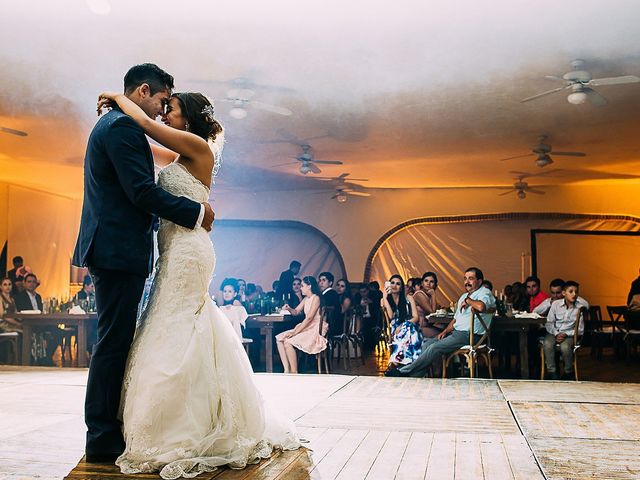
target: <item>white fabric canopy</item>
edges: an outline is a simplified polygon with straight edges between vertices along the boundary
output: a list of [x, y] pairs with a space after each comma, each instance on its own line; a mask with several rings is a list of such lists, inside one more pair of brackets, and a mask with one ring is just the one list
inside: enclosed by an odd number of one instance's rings
[[[444, 306], [456, 300], [463, 291], [463, 274], [465, 269], [471, 266], [479, 267], [499, 292], [505, 285], [520, 280], [531, 273], [531, 229], [639, 231], [640, 226], [634, 222], [623, 221], [579, 219], [573, 220], [547, 219], [502, 219], [471, 221], [460, 223], [422, 223], [409, 226], [392, 235], [380, 246], [371, 263], [371, 279], [382, 282], [397, 272], [404, 278], [417, 277], [430, 270], [437, 273], [439, 280], [438, 302]], [[640, 236], [623, 237], [572, 235], [544, 235], [540, 236], [538, 250], [538, 275], [541, 279], [543, 290], [547, 290], [548, 283], [555, 277], [577, 280], [581, 285], [581, 295], [591, 303], [601, 305], [624, 304], [630, 283], [636, 277], [640, 263]]]
[[216, 220], [212, 234], [217, 260], [214, 277], [210, 290], [213, 294], [218, 290], [223, 279], [229, 277], [245, 279], [249, 283], [259, 284], [268, 292], [271, 288], [272, 282], [278, 279], [281, 272], [287, 269], [291, 260], [298, 260], [303, 264], [299, 276], [311, 275], [316, 276], [323, 271], [331, 271], [337, 279], [342, 278], [345, 274], [342, 259], [334, 244], [325, 236], [311, 227], [299, 222]]

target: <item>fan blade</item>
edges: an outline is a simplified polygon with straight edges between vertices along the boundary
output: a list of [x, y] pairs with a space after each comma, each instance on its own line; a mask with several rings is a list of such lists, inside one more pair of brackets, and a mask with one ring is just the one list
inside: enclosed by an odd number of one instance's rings
[[526, 154], [509, 157], [501, 159], [499, 160], [502, 161], [510, 160], [514, 159], [526, 157], [536, 155], [533, 153], [528, 153], [530, 154]]
[[586, 153], [580, 152], [562, 152], [552, 151], [551, 154], [554, 155], [572, 156], [577, 157], [582, 157], [586, 156]]
[[321, 160], [318, 160], [314, 159], [313, 161], [314, 163], [323, 164], [328, 164], [341, 165], [344, 163], [341, 161]]
[[562, 90], [568, 87], [564, 86], [560, 87], [540, 93], [530, 97], [527, 97], [519, 102], [523, 103], [542, 97]]
[[273, 168], [278, 167], [292, 165], [300, 163], [297, 161], [295, 162], [291, 162], [280, 164], [270, 166], [270, 168]]
[[595, 106], [603, 106], [607, 104], [607, 102], [605, 98], [595, 91], [589, 88], [584, 88], [583, 91], [587, 96], [588, 100]]
[[339, 194], [336, 194], [332, 196], [331, 199], [336, 199], [337, 198]]
[[348, 194], [349, 195], [364, 197], [368, 197], [372, 195], [370, 193], [353, 191], [349, 191]]
[[312, 172], [317, 174], [322, 172], [321, 171], [320, 168], [315, 165], [315, 163], [311, 162], [310, 162], [308, 166]]
[[248, 102], [250, 104], [259, 109], [286, 116], [292, 115], [292, 111], [283, 107], [266, 104], [262, 102], [252, 100]]
[[546, 192], [532, 188], [527, 188], [526, 191], [528, 193], [538, 194], [541, 195], [546, 193]]
[[610, 77], [593, 79], [588, 82], [587, 85], [592, 86], [612, 85], [625, 84], [636, 83], [640, 82], [640, 77], [633, 75], [625, 75], [627, 76]]
[[548, 75], [543, 78], [551, 80], [563, 81], [564, 82], [566, 80], [561, 77], [556, 76], [552, 75]]
[[0, 127], [0, 131], [6, 133], [15, 135], [19, 136], [23, 136], [23, 137], [28, 135], [28, 133], [21, 131], [5, 127]]
[[505, 192], [498, 195], [499, 196], [503, 196], [508, 195], [514, 192], [512, 191], [514, 190], [510, 189], [509, 190]]

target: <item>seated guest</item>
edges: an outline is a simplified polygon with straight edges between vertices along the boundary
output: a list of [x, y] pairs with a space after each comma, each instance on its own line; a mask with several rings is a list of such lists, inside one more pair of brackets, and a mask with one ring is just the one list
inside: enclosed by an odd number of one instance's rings
[[265, 296], [269, 298], [278, 298], [278, 294], [277, 294], [279, 286], [279, 281], [277, 280], [272, 283], [272, 290], [268, 292], [266, 292]]
[[29, 310], [38, 310], [42, 311], [43, 305], [41, 296], [35, 291], [38, 285], [37, 277], [34, 273], [29, 273], [24, 278], [23, 285], [24, 283], [24, 289], [22, 292], [18, 292], [14, 297], [16, 307], [18, 311]]
[[404, 281], [400, 275], [396, 274], [390, 277], [387, 294], [382, 301], [382, 306], [385, 310], [390, 321], [391, 337], [392, 342], [389, 360], [389, 368], [410, 364], [420, 356], [422, 343], [422, 334], [418, 326], [419, 318], [413, 296], [406, 296]]
[[[292, 308], [297, 308], [300, 304], [304, 298], [301, 288], [302, 286], [302, 279], [295, 277], [293, 283], [293, 293], [289, 297], [289, 301], [286, 303]], [[301, 314], [291, 316], [291, 321], [297, 324], [304, 320], [304, 312], [300, 313]]]
[[529, 276], [525, 282], [527, 295], [529, 302], [528, 312], [534, 312], [536, 307], [549, 297], [545, 292], [541, 291], [540, 286], [540, 281], [538, 277], [534, 276]]
[[369, 297], [370, 290], [366, 284], [361, 284], [353, 300], [354, 309], [360, 320], [362, 322], [359, 328], [363, 336], [364, 346], [365, 348], [370, 349], [374, 347], [375, 341], [375, 330], [376, 324], [371, 313], [371, 307], [372, 301]]
[[295, 277], [292, 284], [293, 291], [290, 294], [286, 302], [291, 308], [295, 308], [302, 302], [303, 298], [302, 291], [301, 292], [302, 281], [299, 277]]
[[369, 297], [371, 301], [370, 307], [371, 315], [374, 320], [376, 328], [382, 328], [382, 313], [381, 306], [382, 302], [383, 294], [377, 281], [371, 281], [368, 286], [369, 288]]
[[334, 277], [332, 273], [328, 272], [321, 272], [318, 279], [318, 284], [322, 294], [323, 307], [330, 307], [333, 313], [329, 319], [329, 336], [341, 335], [343, 332], [343, 318], [341, 312], [341, 307], [338, 293], [333, 289]]
[[308, 276], [303, 278], [301, 289], [304, 298], [298, 307], [294, 309], [287, 305], [285, 307], [293, 316], [304, 312], [305, 317], [303, 321], [292, 329], [276, 335], [276, 341], [279, 354], [284, 367], [284, 373], [298, 373], [297, 354], [295, 348], [309, 354], [317, 354], [326, 349], [327, 345], [326, 333], [329, 326], [325, 323], [320, 334], [320, 325], [323, 320], [321, 314], [321, 291], [314, 277]]
[[414, 293], [413, 297], [419, 318], [421, 331], [424, 337], [431, 338], [437, 336], [443, 329], [429, 323], [426, 318], [428, 315], [435, 312], [437, 308], [436, 299], [436, 292], [438, 284], [437, 275], [433, 272], [427, 272], [423, 274], [421, 281], [422, 283], [422, 288]]
[[338, 294], [341, 307], [341, 313], [344, 314], [349, 311], [352, 305], [351, 290], [350, 285], [348, 281], [344, 279], [340, 279], [336, 284], [336, 290]]
[[624, 316], [625, 320], [628, 324], [628, 328], [633, 329], [640, 329], [640, 274], [631, 284], [627, 299], [627, 311]]
[[[43, 305], [41, 296], [35, 291], [39, 284], [35, 274], [29, 273], [24, 278], [24, 291], [19, 293], [14, 297], [16, 305], [17, 311], [34, 310], [43, 310]], [[44, 335], [45, 341], [45, 357], [40, 360], [40, 364], [48, 366], [54, 366], [53, 355], [61, 342], [63, 334], [58, 328], [52, 327]]]
[[247, 302], [246, 285], [247, 287], [246, 281], [243, 279], [237, 279], [238, 291], [238, 298], [243, 305], [246, 306]]
[[12, 284], [12, 292], [13, 294], [17, 293], [18, 289], [16, 285], [17, 277], [19, 276], [24, 277], [25, 274], [30, 272], [18, 273], [19, 270], [24, 270], [23, 268], [24, 262], [23, 257], [19, 256], [15, 256], [12, 260], [13, 268], [7, 272], [7, 277], [11, 280]]
[[223, 301], [222, 306], [230, 305], [237, 306], [242, 306], [242, 304], [238, 298], [238, 284], [236, 279], [232, 278], [225, 278], [221, 285], [222, 297]]
[[405, 294], [408, 296], [413, 295], [416, 291], [420, 290], [421, 279], [420, 278], [412, 277], [407, 280], [407, 283], [405, 287]]
[[11, 293], [12, 291], [12, 282], [7, 276], [0, 281], [0, 332], [22, 332], [22, 327], [21, 323], [18, 319], [11, 318], [11, 314], [16, 313], [16, 306]]
[[511, 303], [513, 310], [523, 312], [528, 311], [529, 305], [529, 300], [526, 294], [526, 289], [525, 285], [521, 282], [514, 282], [512, 285], [512, 295], [509, 303]]
[[90, 275], [85, 275], [83, 282], [83, 287], [76, 295], [77, 300], [87, 300], [91, 298], [95, 298], [95, 288], [92, 279]]
[[482, 282], [482, 286], [486, 288], [491, 291], [493, 291], [493, 286], [492, 282], [486, 279]]
[[[469, 343], [471, 307], [479, 312], [488, 327], [492, 318], [492, 314], [487, 311], [495, 307], [495, 299], [491, 291], [481, 285], [484, 278], [481, 270], [475, 267], [470, 267], [464, 273], [464, 287], [466, 292], [459, 298], [453, 320], [438, 337], [425, 339], [422, 345], [422, 353], [413, 363], [384, 373], [388, 376], [402, 376], [421, 377], [425, 376], [430, 365], [435, 361], [441, 360], [442, 356], [450, 353]], [[474, 334], [476, 342], [485, 332], [482, 322], [476, 320], [474, 324]]]
[[546, 317], [551, 307], [552, 303], [563, 298], [562, 290], [564, 284], [564, 280], [560, 278], [556, 278], [551, 281], [549, 286], [550, 292], [550, 296], [545, 299], [532, 310], [536, 313]]
[[[570, 280], [565, 282], [562, 288], [563, 299], [552, 303], [547, 317], [546, 328], [547, 333], [543, 345], [548, 379], [557, 379], [555, 357], [555, 346], [559, 343], [564, 365], [564, 373], [566, 378], [572, 378], [573, 366], [574, 329], [578, 310], [583, 307], [588, 309], [589, 305], [585, 300], [579, 297], [579, 283]], [[580, 336], [584, 330], [584, 322], [580, 321], [578, 332]]]

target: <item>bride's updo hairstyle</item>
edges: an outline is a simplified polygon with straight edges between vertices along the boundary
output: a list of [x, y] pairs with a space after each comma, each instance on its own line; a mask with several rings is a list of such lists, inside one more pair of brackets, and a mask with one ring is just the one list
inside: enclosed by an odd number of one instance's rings
[[214, 140], [217, 135], [222, 132], [222, 127], [213, 116], [213, 107], [207, 97], [200, 93], [183, 92], [181, 93], [175, 93], [171, 96], [178, 100], [182, 114], [185, 118], [189, 126], [188, 131], [203, 138], [205, 141]]

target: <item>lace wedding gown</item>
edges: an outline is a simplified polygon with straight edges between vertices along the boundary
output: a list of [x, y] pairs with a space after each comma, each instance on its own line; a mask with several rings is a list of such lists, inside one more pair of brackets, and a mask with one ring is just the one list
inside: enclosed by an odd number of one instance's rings
[[[300, 446], [292, 421], [265, 411], [263, 400], [252, 379], [252, 369], [241, 343], [230, 322], [209, 297], [208, 288], [215, 265], [215, 254], [208, 233], [203, 229], [190, 230], [161, 219], [158, 235], [159, 257], [148, 303], [139, 321], [125, 373], [120, 411], [126, 448], [116, 462], [124, 474], [159, 471], [163, 479], [189, 478], [222, 465], [240, 468], [270, 456], [273, 448], [295, 449]], [[208, 202], [209, 190], [178, 163], [174, 162], [161, 171], [157, 184], [171, 193], [200, 202]]]

